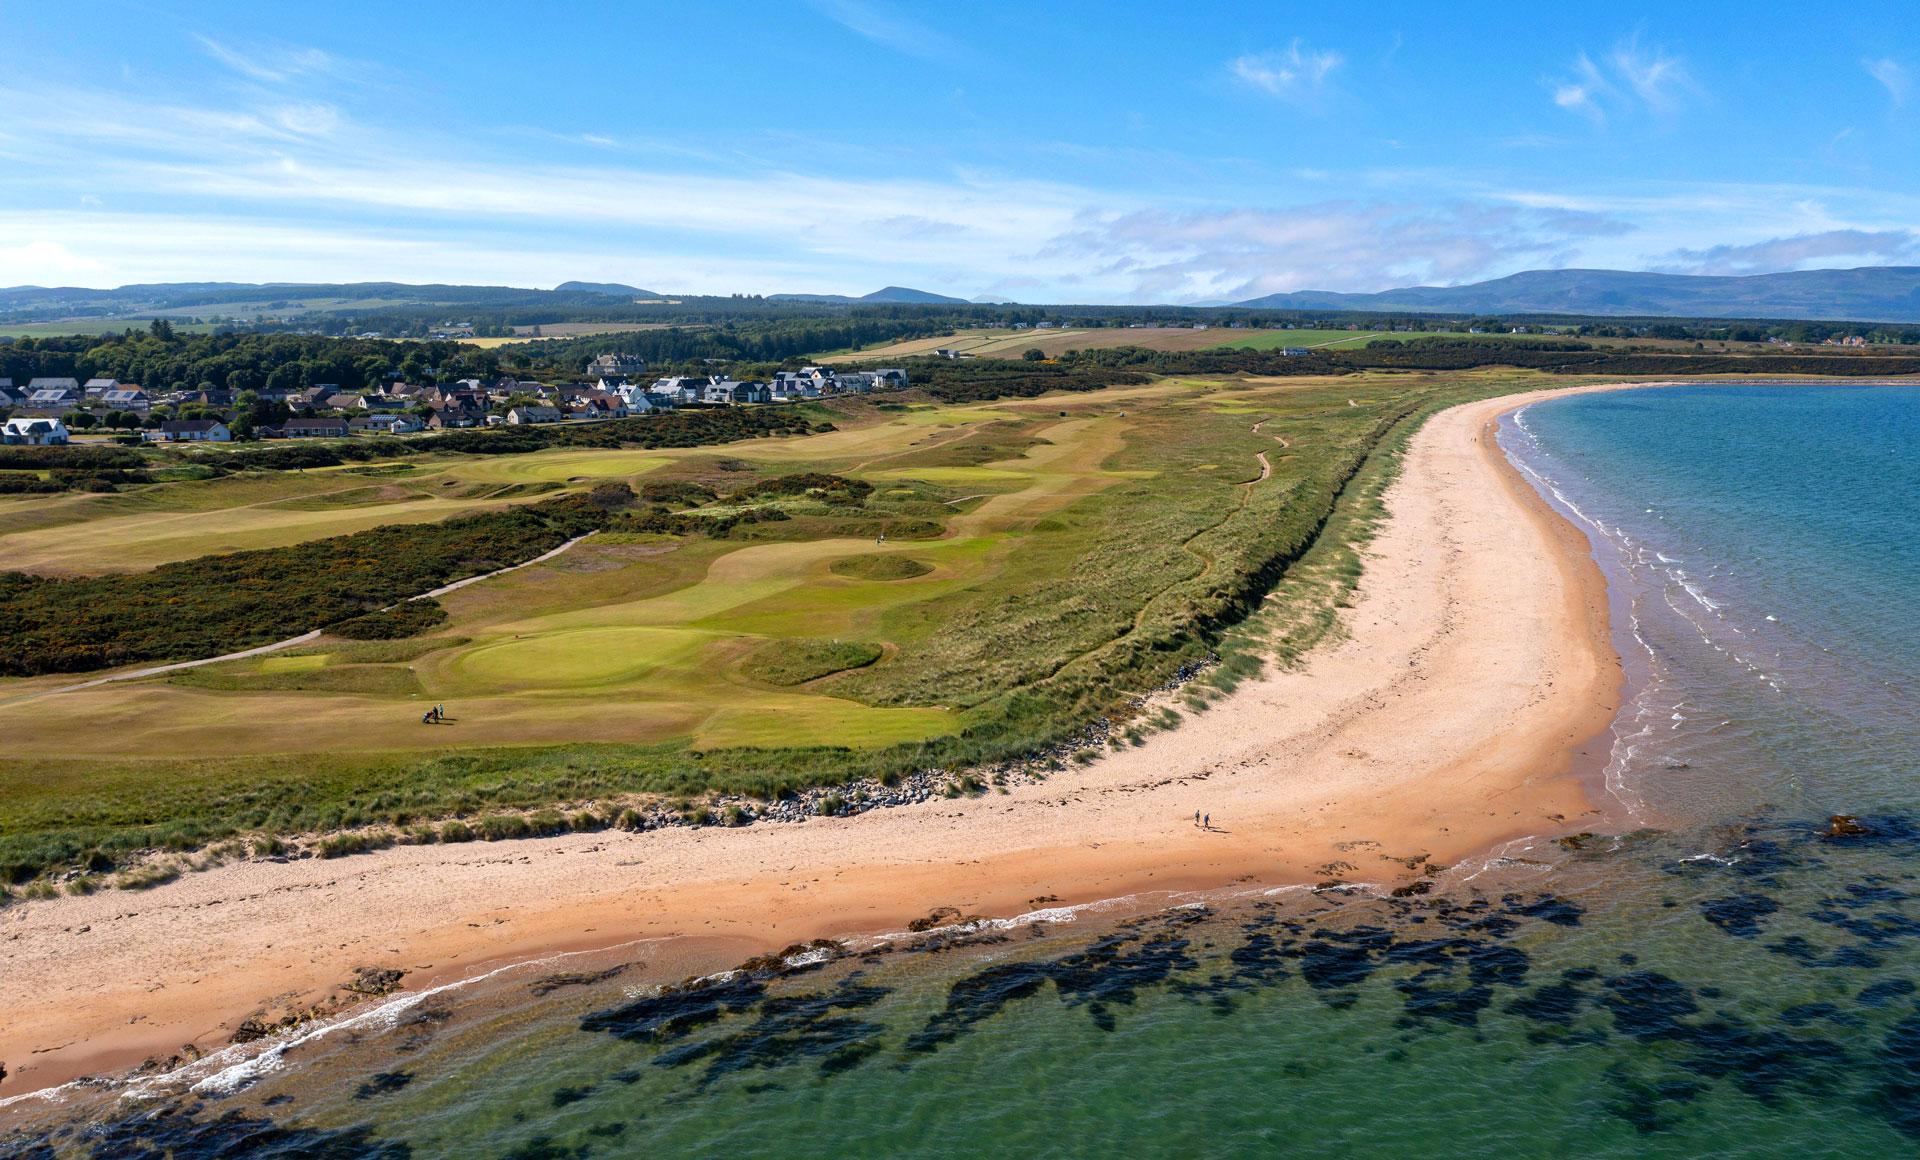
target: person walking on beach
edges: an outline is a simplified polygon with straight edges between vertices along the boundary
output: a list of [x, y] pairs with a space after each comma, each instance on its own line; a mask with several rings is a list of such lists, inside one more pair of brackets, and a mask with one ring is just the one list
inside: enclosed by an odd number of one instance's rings
[[1203, 827], [1204, 828], [1211, 831], [1210, 813], [1204, 816]]
[[1196, 810], [1194, 817], [1194, 823], [1196, 827], [1200, 826], [1202, 816], [1201, 811]]

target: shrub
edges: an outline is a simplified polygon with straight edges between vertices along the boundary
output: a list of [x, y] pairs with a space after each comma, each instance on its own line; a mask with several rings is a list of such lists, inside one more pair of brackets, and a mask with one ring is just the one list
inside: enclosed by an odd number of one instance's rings
[[359, 832], [335, 835], [322, 839], [318, 846], [318, 856], [322, 858], [332, 858], [387, 848], [396, 843], [395, 835], [390, 832], [378, 831], [374, 832]]
[[646, 828], [644, 816], [636, 809], [630, 807], [622, 810], [613, 823], [619, 828], [626, 831], [640, 831]]
[[285, 844], [278, 838], [272, 835], [261, 835], [254, 838], [251, 843], [251, 848], [254, 855], [258, 857], [270, 857], [283, 854], [286, 849]]
[[464, 843], [474, 840], [474, 832], [464, 822], [457, 820], [452, 820], [443, 824], [440, 829], [440, 841], [444, 843]]
[[121, 890], [144, 890], [170, 882], [179, 877], [182, 871], [177, 863], [167, 862], [133, 868], [116, 876], [113, 884]]
[[571, 828], [577, 832], [592, 832], [601, 829], [605, 823], [601, 818], [590, 812], [583, 811], [574, 815], [570, 820]]
[[525, 818], [515, 815], [489, 815], [475, 820], [474, 829], [479, 837], [487, 841], [495, 841], [528, 837], [532, 832]]
[[568, 821], [560, 812], [548, 809], [536, 812], [526, 819], [527, 828], [532, 836], [545, 836], [563, 832], [570, 828]]
[[330, 635], [356, 640], [390, 640], [418, 635], [444, 622], [449, 616], [439, 602], [431, 597], [400, 602], [391, 609], [371, 613], [336, 623], [326, 629]]
[[708, 807], [702, 806], [694, 809], [685, 815], [686, 821], [693, 826], [706, 826], [711, 820], [711, 812]]
[[831, 816], [840, 814], [846, 807], [846, 800], [838, 793], [828, 795], [820, 799], [816, 805], [816, 813], [822, 816]]
[[730, 805], [725, 808], [723, 815], [725, 826], [738, 826], [743, 824], [745, 820], [745, 813], [739, 805]]

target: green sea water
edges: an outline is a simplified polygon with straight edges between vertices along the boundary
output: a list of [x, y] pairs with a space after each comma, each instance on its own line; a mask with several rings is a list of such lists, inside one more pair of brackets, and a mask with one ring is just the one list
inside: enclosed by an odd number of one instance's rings
[[657, 944], [523, 965], [464, 986], [394, 997], [334, 1026], [230, 1052], [170, 1078], [69, 1088], [51, 1100], [13, 1101], [6, 1156], [597, 1157], [1351, 1156], [1600, 1157], [1913, 1156], [1920, 1145], [1920, 543], [1920, 388], [1712, 385], [1569, 397], [1535, 404], [1506, 423], [1502, 444], [1589, 535], [1614, 591], [1617, 639], [1631, 676], [1605, 776], [1619, 800], [1617, 833], [1524, 842], [1449, 872], [1439, 893], [1395, 900], [1356, 890], [1223, 892], [1120, 920], [1089, 910], [869, 940], [672, 988]]

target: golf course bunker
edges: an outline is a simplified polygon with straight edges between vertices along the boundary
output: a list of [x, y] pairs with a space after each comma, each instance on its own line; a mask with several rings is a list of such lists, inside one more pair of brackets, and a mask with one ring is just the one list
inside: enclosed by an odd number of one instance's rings
[[614, 685], [636, 680], [658, 667], [685, 662], [716, 638], [713, 634], [679, 629], [624, 626], [560, 631], [490, 643], [471, 650], [457, 659], [452, 669], [462, 681], [487, 690], [565, 689], [569, 687]]
[[928, 574], [935, 569], [931, 564], [902, 555], [885, 553], [868, 553], [842, 558], [830, 564], [830, 571], [837, 575], [869, 581], [889, 581], [907, 579]]

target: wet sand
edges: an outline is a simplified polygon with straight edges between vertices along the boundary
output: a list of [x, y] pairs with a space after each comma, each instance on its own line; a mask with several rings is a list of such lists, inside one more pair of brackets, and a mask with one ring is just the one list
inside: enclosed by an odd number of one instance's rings
[[1602, 804], [1580, 769], [1616, 710], [1622, 673], [1609, 636], [1606, 586], [1583, 534], [1554, 513], [1506, 461], [1491, 437], [1496, 416], [1545, 393], [1473, 403], [1438, 414], [1413, 439], [1344, 631], [1297, 668], [1252, 682], [1176, 731], [1009, 792], [872, 811], [852, 818], [394, 849], [340, 859], [237, 863], [152, 889], [28, 903], [0, 911], [0, 967], [10, 1008], [0, 1035], [0, 1098], [172, 1054], [189, 1042], [211, 1050], [254, 1012], [311, 1002], [363, 967], [400, 967], [410, 989], [453, 980], [514, 959], [664, 937], [686, 940], [687, 959], [726, 963], [805, 939], [894, 930], [940, 906], [989, 917], [1130, 896], [1163, 906], [1169, 892], [1343, 881], [1389, 888], [1412, 881], [1421, 862], [1470, 868], [1507, 842], [1593, 826]]

